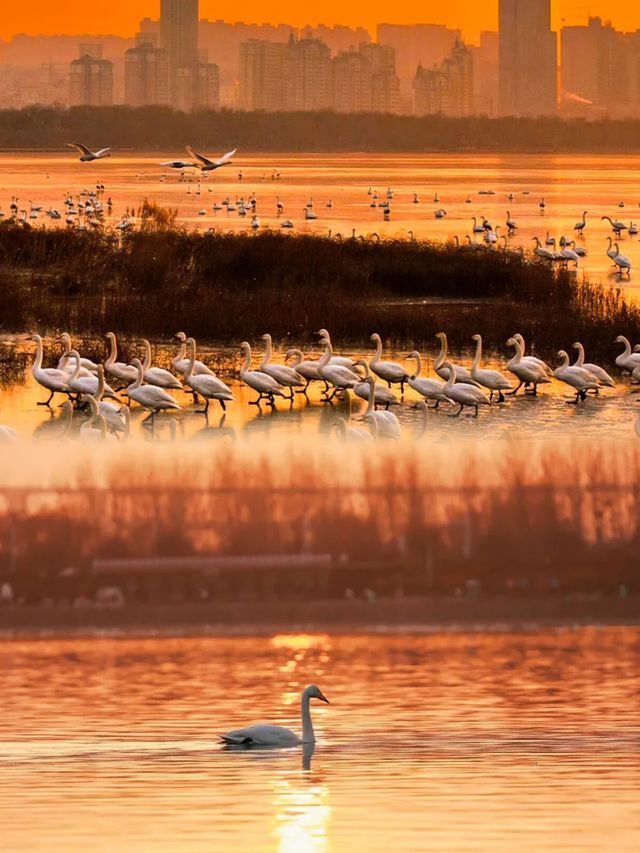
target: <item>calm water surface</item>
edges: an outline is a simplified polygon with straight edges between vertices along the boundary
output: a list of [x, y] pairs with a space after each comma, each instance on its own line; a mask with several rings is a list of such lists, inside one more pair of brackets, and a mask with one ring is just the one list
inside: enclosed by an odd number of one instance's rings
[[[406, 237], [411, 230], [419, 239], [446, 240], [472, 233], [472, 217], [487, 217], [493, 226], [504, 226], [508, 209], [520, 228], [509, 244], [531, 249], [533, 237], [575, 237], [588, 253], [580, 267], [594, 280], [618, 283], [605, 252], [611, 229], [600, 217], [608, 215], [629, 225], [640, 222], [640, 155], [493, 155], [472, 153], [461, 155], [300, 154], [238, 155], [234, 163], [199, 182], [197, 172], [185, 179], [159, 165], [164, 160], [185, 156], [183, 152], [133, 156], [116, 150], [112, 158], [91, 164], [81, 164], [70, 154], [0, 156], [0, 209], [8, 216], [11, 196], [18, 195], [20, 207], [30, 213], [30, 201], [46, 210], [52, 205], [62, 211], [66, 192], [75, 196], [101, 181], [106, 185], [105, 197], [113, 198], [112, 222], [120, 219], [127, 209], [138, 208], [145, 198], [177, 210], [179, 222], [195, 227], [228, 230], [250, 230], [251, 215], [241, 216], [236, 211], [214, 211], [214, 205], [256, 195], [260, 226], [280, 230], [283, 217], [292, 220], [294, 232], [351, 233]], [[640, 270], [640, 241], [624, 232], [620, 248]], [[382, 208], [374, 207], [367, 190], [378, 191], [380, 201], [385, 200], [388, 187], [392, 189], [391, 220], [385, 223]], [[586, 209], [589, 213], [583, 240], [573, 229]], [[640, 291], [634, 279], [624, 287], [632, 299], [640, 298]], [[304, 208], [313, 199], [316, 220], [304, 220]], [[445, 219], [434, 218], [438, 207], [447, 210]], [[277, 216], [277, 198], [284, 206], [283, 216]], [[49, 221], [41, 212], [33, 223]], [[547, 205], [542, 216], [539, 203], [543, 197]], [[270, 179], [275, 170], [280, 173], [280, 180]]]
[[[0, 738], [0, 818], [3, 851], [276, 851], [290, 853], [342, 851], [631, 851], [640, 848], [640, 730], [638, 723], [640, 636], [638, 629], [592, 629], [525, 634], [475, 634], [340, 636], [309, 635], [250, 638], [19, 640], [0, 644], [0, 690], [3, 726]], [[299, 749], [227, 751], [216, 743], [216, 732], [264, 719], [299, 729], [299, 691], [316, 680], [333, 703], [312, 708], [318, 742], [312, 757]]]

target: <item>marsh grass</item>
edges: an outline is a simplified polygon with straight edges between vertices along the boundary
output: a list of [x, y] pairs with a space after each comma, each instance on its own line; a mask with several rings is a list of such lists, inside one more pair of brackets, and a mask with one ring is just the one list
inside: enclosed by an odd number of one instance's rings
[[[489, 594], [576, 592], [614, 594], [622, 584], [630, 591], [638, 590], [637, 552], [640, 545], [640, 444], [563, 443], [499, 442], [476, 448], [437, 445], [425, 440], [399, 448], [381, 445], [374, 451], [325, 442], [280, 443], [220, 445], [197, 449], [174, 444], [163, 447], [124, 447], [103, 455], [82, 447], [62, 460], [37, 449], [2, 457], [5, 484], [0, 493], [0, 573], [7, 574], [10, 542], [15, 544], [14, 572], [30, 596], [38, 597], [57, 585], [62, 570], [72, 565], [90, 585], [88, 570], [95, 558], [218, 555], [226, 556], [330, 554], [332, 579], [307, 576], [300, 567], [292, 585], [275, 570], [263, 590], [270, 595], [340, 595], [352, 584], [391, 596], [399, 588], [408, 594], [455, 593], [473, 579]], [[248, 592], [239, 580], [224, 593], [240, 598]]]
[[176, 228], [171, 213], [147, 204], [142, 216], [143, 228], [128, 234], [86, 233], [2, 224], [0, 228], [0, 321], [4, 329], [49, 332], [64, 329], [78, 335], [97, 336], [111, 329], [126, 337], [165, 339], [182, 327], [202, 340], [229, 346], [269, 331], [279, 340], [305, 343], [315, 338], [316, 329], [327, 326], [340, 342], [364, 343], [375, 329], [388, 342], [424, 346], [443, 328], [450, 332], [452, 348], [467, 345], [469, 338], [480, 330], [489, 347], [500, 348], [514, 331], [521, 331], [537, 352], [551, 358], [560, 346], [567, 348], [578, 338], [585, 344], [590, 357], [610, 360], [613, 337], [622, 332], [634, 340], [640, 339], [640, 309], [626, 303], [619, 289], [578, 281], [573, 274], [515, 258], [498, 251], [474, 252], [456, 246], [396, 240], [381, 241], [284, 235], [266, 231], [256, 235], [202, 234]]

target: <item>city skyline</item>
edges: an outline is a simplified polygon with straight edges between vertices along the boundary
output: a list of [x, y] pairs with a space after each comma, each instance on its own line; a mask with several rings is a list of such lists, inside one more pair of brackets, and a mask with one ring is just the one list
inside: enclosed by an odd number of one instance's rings
[[[298, 27], [323, 23], [328, 25], [365, 26], [373, 36], [378, 23], [405, 24], [432, 23], [460, 29], [466, 42], [477, 43], [480, 32], [498, 29], [498, 0], [480, 5], [470, 0], [453, 0], [444, 8], [406, 4], [399, 8], [390, 9], [387, 4], [375, 0], [366, 4], [352, 4], [347, 8], [336, 3], [324, 6], [321, 16], [289, 0], [270, 4], [270, 14], [265, 18], [264, 5], [251, 1], [243, 5], [242, 15], [233, 15], [230, 24], [240, 19], [247, 23], [283, 24]], [[119, 8], [94, 8], [86, 4], [79, 12], [76, 0], [60, 0], [54, 5], [44, 0], [32, 0], [28, 8], [10, 7], [4, 10], [0, 24], [0, 40], [7, 41], [17, 34], [42, 35], [59, 35], [110, 34], [132, 38], [137, 31], [140, 19], [147, 16], [158, 18], [161, 0], [133, 0]], [[625, 31], [640, 29], [640, 6], [627, 0], [611, 10], [611, 4], [605, 0], [595, 0], [586, 7], [575, 0], [554, 0], [551, 10], [551, 25], [553, 29], [585, 23], [589, 16], [598, 16], [611, 21], [616, 28]], [[200, 0], [200, 16], [214, 21], [221, 18], [219, 5], [211, 0]]]

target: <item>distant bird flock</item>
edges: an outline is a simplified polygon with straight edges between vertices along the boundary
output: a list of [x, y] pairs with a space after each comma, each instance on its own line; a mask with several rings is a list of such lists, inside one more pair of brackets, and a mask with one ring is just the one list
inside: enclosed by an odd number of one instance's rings
[[[502, 371], [482, 367], [482, 336], [474, 334], [475, 353], [470, 367], [454, 363], [448, 356], [447, 334], [438, 332], [439, 350], [433, 362], [436, 377], [422, 376], [422, 356], [416, 349], [407, 355], [407, 362], [416, 362], [413, 369], [383, 358], [382, 339], [376, 332], [371, 337], [373, 351], [368, 360], [335, 354], [329, 332], [323, 328], [317, 333], [322, 353], [319, 357], [308, 357], [300, 348], [289, 348], [281, 362], [274, 362], [271, 335], [263, 334], [264, 350], [256, 367], [249, 341], [240, 344], [241, 365], [238, 372], [239, 381], [256, 394], [250, 405], [275, 407], [278, 398], [292, 406], [295, 393], [309, 398], [310, 387], [317, 382], [321, 389], [321, 401], [327, 404], [350, 393], [367, 403], [366, 410], [351, 423], [339, 418], [335, 427], [344, 438], [356, 441], [373, 438], [401, 439], [401, 425], [392, 408], [403, 404], [407, 388], [414, 392], [410, 403], [426, 417], [428, 410], [448, 403], [451, 415], [457, 417], [467, 408], [477, 417], [481, 408], [503, 403], [520, 392], [537, 397], [539, 388], [556, 379], [571, 389], [572, 397], [566, 402], [578, 406], [590, 394], [597, 395], [604, 389], [615, 388], [615, 381], [603, 367], [586, 361], [584, 347], [578, 341], [572, 345], [577, 352], [573, 365], [566, 350], [558, 351], [559, 365], [554, 369], [537, 357], [526, 355], [524, 337], [516, 333], [505, 343], [513, 352]], [[159, 412], [179, 412], [183, 406], [177, 394], [190, 395], [206, 416], [212, 403], [217, 403], [223, 411], [236, 400], [231, 388], [197, 357], [196, 340], [182, 332], [177, 333], [178, 349], [169, 370], [154, 365], [149, 341], [142, 340], [143, 357], [119, 362], [116, 334], [107, 332], [108, 352], [102, 364], [82, 356], [66, 333], [60, 337], [64, 349], [52, 366], [45, 367], [43, 338], [37, 334], [30, 337], [36, 348], [31, 374], [48, 396], [37, 404], [50, 408], [56, 395], [65, 397], [59, 433], [68, 436], [75, 407], [88, 415], [79, 432], [82, 439], [126, 438], [130, 432], [129, 406], [136, 405], [148, 411], [152, 427]], [[633, 349], [628, 339], [619, 335], [615, 341], [624, 347], [615, 360], [616, 367], [640, 384], [640, 345]], [[0, 439], [12, 441], [19, 437], [9, 427], [0, 427]]]
[[[114, 203], [110, 197], [105, 204], [102, 198], [106, 187], [99, 183], [94, 190], [85, 190], [76, 198], [70, 193], [64, 197], [60, 208], [51, 207], [43, 213], [53, 221], [62, 220], [70, 227], [82, 230], [103, 228], [105, 212], [111, 215]], [[507, 241], [518, 233], [519, 225], [507, 209], [504, 225], [494, 226], [485, 218], [472, 217], [471, 234], [453, 237], [455, 245], [473, 250], [496, 249], [518, 258], [526, 256], [523, 248], [510, 249]], [[556, 239], [547, 232], [546, 237], [533, 237], [532, 257], [540, 262], [567, 268], [576, 268], [588, 252], [573, 239], [565, 234]], [[609, 237], [606, 252], [619, 278], [631, 279], [632, 261], [620, 250], [620, 240], [626, 232], [630, 236], [638, 235], [640, 228], [636, 222], [625, 223], [616, 217], [605, 215], [600, 218], [609, 224], [614, 237]], [[237, 147], [214, 160], [186, 146], [190, 159], [181, 158], [161, 162], [160, 166], [180, 172], [185, 181], [190, 170], [198, 170], [202, 176], [231, 164], [237, 152]], [[247, 218], [251, 230], [255, 232], [262, 228], [256, 193], [246, 196], [227, 197], [215, 202], [211, 210], [214, 214], [223, 211]], [[367, 193], [369, 207], [382, 210], [384, 221], [391, 219], [392, 203], [397, 193], [390, 187], [382, 194], [370, 186]], [[9, 216], [22, 223], [38, 220], [44, 209], [30, 200], [28, 208], [20, 205], [18, 197], [12, 197]], [[85, 164], [113, 156], [111, 147], [93, 150], [80, 142], [67, 143], [80, 154], [79, 160]], [[295, 222], [285, 215], [285, 206], [280, 197], [275, 197], [275, 213], [281, 229], [289, 231], [295, 228]], [[135, 227], [135, 216], [127, 210], [113, 226], [123, 232]], [[305, 222], [319, 219], [312, 196], [304, 205], [301, 214]], [[440, 220], [447, 218], [447, 210], [441, 205], [439, 194], [435, 193], [432, 198], [434, 218]], [[587, 229], [589, 211], [585, 210], [572, 229], [579, 239]], [[541, 215], [547, 210], [547, 202], [541, 197], [538, 205]], [[208, 216], [210, 212], [205, 206], [196, 212], [199, 217]], [[496, 192], [487, 189], [478, 191], [480, 196], [493, 196]], [[414, 190], [412, 200], [414, 205], [422, 204], [419, 195]], [[328, 199], [324, 205], [327, 210], [334, 209], [333, 199]], [[330, 237], [340, 241], [344, 235], [329, 231]], [[278, 181], [281, 175], [274, 169], [270, 178]], [[196, 195], [203, 194], [200, 180], [195, 190]], [[507, 201], [515, 201], [515, 193], [508, 193]], [[379, 240], [379, 235], [373, 233], [368, 239]], [[465, 203], [472, 204], [472, 198], [469, 194]], [[625, 202], [619, 201], [618, 208], [625, 208]], [[0, 220], [6, 215], [0, 206]], [[243, 176], [240, 171], [237, 178], [242, 182]], [[191, 195], [191, 181], [187, 193]], [[354, 229], [351, 236], [357, 237]]]

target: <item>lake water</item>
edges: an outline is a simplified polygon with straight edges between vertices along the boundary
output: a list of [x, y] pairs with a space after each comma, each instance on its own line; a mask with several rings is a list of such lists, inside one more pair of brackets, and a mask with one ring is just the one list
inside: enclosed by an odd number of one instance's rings
[[[506, 438], [562, 438], [568, 435], [600, 439], [605, 427], [608, 439], [635, 439], [634, 427], [639, 414], [638, 397], [628, 377], [619, 380], [615, 389], [606, 389], [576, 406], [566, 404], [576, 396], [571, 388], [554, 379], [551, 384], [542, 386], [538, 397], [526, 396], [508, 397], [505, 403], [482, 408], [477, 419], [469, 409], [459, 417], [451, 417], [458, 407], [444, 403], [436, 410], [430, 411], [426, 424], [422, 413], [412, 407], [421, 397], [408, 386], [402, 404], [391, 407], [401, 424], [405, 438], [451, 439]], [[135, 404], [132, 408], [133, 435], [168, 439], [172, 421], [178, 420], [176, 440], [260, 438], [269, 437], [289, 439], [316, 435], [337, 436], [336, 423], [339, 416], [358, 425], [358, 419], [366, 409], [366, 403], [353, 394], [330, 405], [322, 401], [321, 382], [312, 384], [308, 398], [298, 393], [293, 403], [278, 398], [275, 410], [263, 403], [261, 409], [250, 403], [258, 396], [235, 378], [233, 371], [241, 362], [239, 353], [202, 347], [198, 356], [211, 365], [225, 364], [220, 375], [230, 386], [236, 399], [229, 404], [225, 415], [216, 402], [212, 402], [208, 419], [199, 412], [202, 402], [195, 407], [191, 396], [181, 391], [171, 392], [182, 407], [181, 413], [159, 414], [154, 432], [141, 427], [149, 415]], [[17, 430], [23, 438], [54, 438], [62, 397], [55, 398], [51, 412], [37, 403], [47, 399], [48, 393], [37, 384], [28, 370], [18, 381], [8, 380], [0, 388], [0, 422]], [[0, 337], [16, 355], [29, 354], [28, 369], [35, 346], [24, 341], [24, 336]], [[154, 364], [169, 367], [177, 348], [165, 344], [154, 346]], [[45, 366], [55, 365], [62, 351], [59, 341], [46, 340]], [[415, 361], [406, 359], [407, 350], [385, 353], [384, 358], [391, 358], [404, 364], [409, 374], [415, 371]], [[488, 353], [483, 359], [483, 366], [503, 370], [510, 353], [499, 358]], [[437, 343], [423, 362], [423, 376], [437, 377], [433, 368], [433, 358], [438, 352]], [[471, 365], [472, 355], [471, 351], [454, 358], [457, 364]], [[372, 358], [373, 349], [349, 352], [354, 358]], [[87, 416], [80, 411], [74, 419], [73, 435]], [[255, 347], [253, 363], [256, 368], [262, 356], [262, 348]], [[284, 352], [274, 352], [274, 362], [283, 363]], [[621, 350], [620, 345], [612, 345], [612, 357]], [[400, 386], [394, 386], [394, 393], [400, 403]], [[321, 351], [315, 350], [309, 357], [318, 357]], [[505, 372], [516, 387], [515, 377]], [[604, 366], [613, 371], [614, 367], [613, 363]]]
[[[600, 220], [605, 214], [626, 224], [640, 223], [640, 155], [493, 155], [472, 153], [462, 155], [298, 154], [248, 155], [240, 151], [233, 164], [200, 181], [195, 171], [185, 181], [178, 173], [162, 168], [160, 162], [185, 156], [179, 151], [147, 156], [115, 151], [112, 158], [89, 164], [79, 163], [72, 153], [41, 155], [0, 155], [0, 208], [7, 216], [12, 196], [19, 196], [19, 206], [29, 214], [32, 202], [46, 211], [51, 205], [63, 211], [65, 194], [94, 188], [98, 180], [106, 185], [104, 199], [113, 198], [112, 221], [118, 221], [127, 209], [137, 208], [145, 198], [177, 210], [179, 222], [194, 227], [227, 230], [250, 230], [251, 216], [225, 210], [214, 211], [214, 204], [255, 196], [260, 227], [280, 228], [284, 217], [293, 223], [293, 232], [340, 233], [344, 236], [378, 233], [381, 237], [407, 237], [411, 231], [418, 239], [446, 240], [472, 233], [472, 217], [487, 217], [493, 226], [504, 226], [508, 209], [520, 228], [509, 244], [532, 249], [532, 237], [575, 238], [589, 253], [581, 262], [581, 269], [596, 281], [618, 282], [606, 253], [606, 238], [612, 234], [609, 224]], [[620, 247], [636, 268], [640, 265], [640, 241], [624, 231]], [[393, 191], [390, 222], [384, 221], [381, 207], [371, 207], [374, 192], [385, 202], [388, 187]], [[586, 209], [589, 213], [583, 239], [573, 229]], [[624, 285], [633, 300], [640, 294], [634, 278]], [[313, 199], [316, 220], [304, 220], [304, 208]], [[446, 218], [435, 219], [437, 208], [446, 210]], [[277, 199], [284, 205], [284, 213], [278, 217]], [[538, 204], [543, 197], [547, 206], [542, 215]], [[41, 212], [33, 223], [49, 221]]]
[[[0, 820], [3, 852], [41, 851], [126, 853], [130, 851], [327, 853], [431, 851], [637, 851], [640, 846], [640, 730], [638, 726], [640, 639], [639, 629], [597, 628], [516, 634], [287, 635], [225, 638], [16, 640], [0, 642], [2, 715], [0, 739]], [[318, 741], [312, 757], [301, 750], [227, 750], [217, 743], [216, 733], [261, 720], [299, 728], [299, 692], [309, 682], [317, 682], [332, 703], [311, 708]]]

